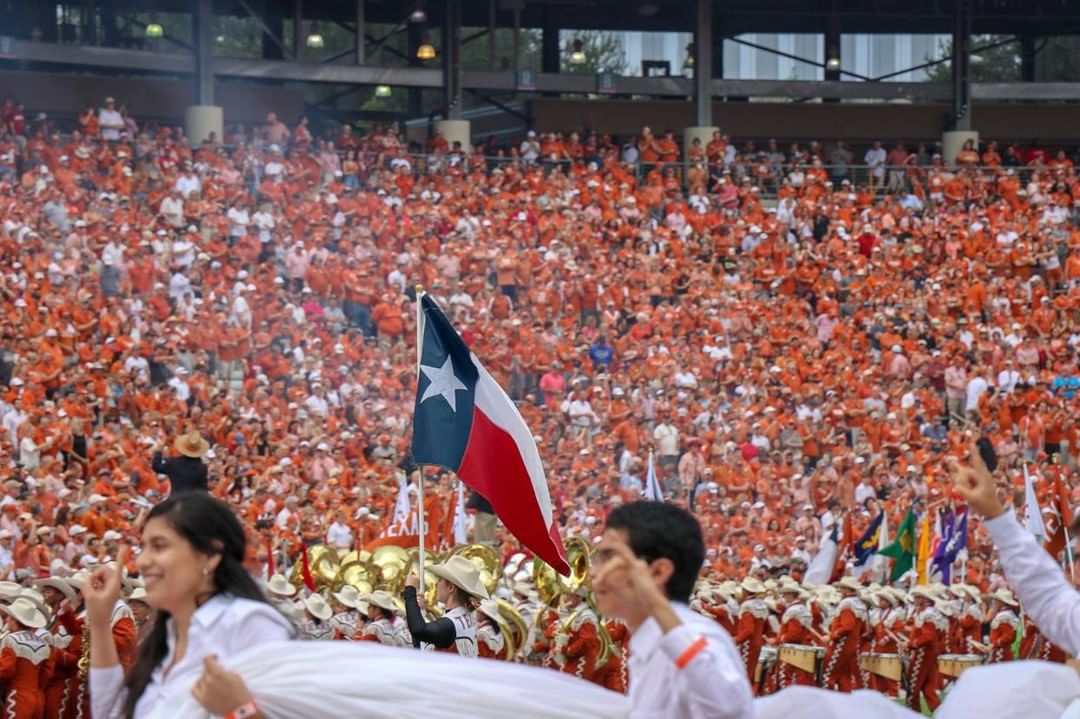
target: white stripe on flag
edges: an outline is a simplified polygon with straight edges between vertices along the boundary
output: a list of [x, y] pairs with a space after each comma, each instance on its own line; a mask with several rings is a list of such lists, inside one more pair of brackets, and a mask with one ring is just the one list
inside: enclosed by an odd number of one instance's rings
[[527, 471], [546, 527], [551, 527], [553, 515], [552, 506], [541, 460], [532, 434], [517, 408], [499, 385], [490, 375], [476, 356], [470, 352], [470, 357], [478, 373], [474, 397], [475, 406], [495, 425], [504, 431], [513, 439]]

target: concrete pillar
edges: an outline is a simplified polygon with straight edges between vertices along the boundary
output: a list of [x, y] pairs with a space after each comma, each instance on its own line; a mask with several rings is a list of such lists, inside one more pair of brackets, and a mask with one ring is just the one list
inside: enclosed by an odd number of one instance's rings
[[694, 138], [700, 139], [702, 150], [712, 141], [714, 132], [720, 128], [713, 126], [692, 126], [684, 128], [683, 135], [684, 161], [688, 161], [687, 152], [692, 145]]
[[196, 105], [187, 107], [185, 111], [185, 132], [191, 146], [196, 147], [208, 138], [211, 132], [215, 133], [216, 138], [219, 143], [223, 142], [224, 136], [223, 108], [219, 106]]
[[979, 134], [977, 131], [965, 130], [945, 131], [942, 136], [942, 153], [944, 162], [948, 166], [955, 166], [956, 157], [968, 139], [974, 140], [977, 148], [979, 140]]
[[713, 0], [696, 0], [696, 22], [694, 32], [693, 60], [694, 88], [693, 102], [694, 108], [694, 121], [696, 126], [708, 127], [712, 125], [712, 62], [714, 50], [713, 41], [712, 10]]
[[471, 137], [470, 122], [466, 120], [442, 120], [435, 123], [436, 132], [441, 134], [452, 148], [454, 141], [460, 142], [464, 152], [471, 152]]
[[215, 102], [214, 96], [213, 47], [214, 40], [212, 31], [213, 13], [213, 0], [199, 0], [195, 17], [195, 26], [196, 84], [195, 101], [200, 106], [213, 106]]

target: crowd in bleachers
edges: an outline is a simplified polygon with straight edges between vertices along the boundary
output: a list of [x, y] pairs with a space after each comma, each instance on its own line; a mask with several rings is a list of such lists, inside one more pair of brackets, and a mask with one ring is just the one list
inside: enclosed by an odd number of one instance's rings
[[[467, 152], [436, 135], [416, 155], [392, 128], [361, 133], [348, 126], [315, 135], [305, 121], [289, 127], [276, 116], [193, 147], [176, 127], [141, 126], [111, 99], [61, 131], [8, 99], [0, 112], [0, 251], [4, 255], [0, 443], [5, 476], [0, 534], [0, 574], [17, 579], [72, 570], [112, 557], [143, 502], [168, 490], [151, 466], [151, 449], [194, 430], [208, 438], [211, 492], [234, 503], [258, 538], [253, 566], [294, 561], [301, 542], [322, 542], [331, 526], [342, 543], [361, 546], [383, 535], [393, 520], [400, 467], [406, 467], [415, 374], [414, 284], [421, 284], [443, 304], [466, 341], [513, 397], [536, 436], [566, 533], [592, 536], [610, 508], [640, 495], [651, 451], [667, 497], [692, 507], [707, 530], [709, 573], [731, 578], [798, 571], [844, 512], [853, 513], [857, 532], [882, 506], [896, 527], [907, 508], [949, 501], [941, 483], [949, 462], [972, 434], [989, 435], [1018, 487], [1026, 465], [1042, 494], [1059, 474], [1075, 487], [1080, 235], [1073, 224], [1077, 174], [1065, 154], [984, 144], [943, 160], [928, 143], [915, 149], [870, 147], [858, 160], [841, 143], [756, 147], [721, 135], [689, 149], [687, 166], [671, 133], [618, 143], [603, 134], [529, 135], [507, 150], [483, 145]], [[448, 543], [454, 483], [433, 475], [427, 505], [434, 545]], [[996, 578], [977, 529], [968, 580], [988, 587]], [[870, 168], [853, 185], [845, 166]], [[777, 193], [775, 206], [760, 199], [762, 187]]]

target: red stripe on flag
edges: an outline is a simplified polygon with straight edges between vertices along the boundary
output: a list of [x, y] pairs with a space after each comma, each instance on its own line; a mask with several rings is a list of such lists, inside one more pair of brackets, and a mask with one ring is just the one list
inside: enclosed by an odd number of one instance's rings
[[570, 568], [560, 550], [558, 527], [553, 519], [551, 526], [544, 526], [543, 515], [528, 472], [517, 445], [512, 436], [493, 423], [477, 405], [474, 410], [470, 437], [457, 473], [462, 480], [488, 500], [507, 529], [520, 541], [558, 571], [568, 573]]

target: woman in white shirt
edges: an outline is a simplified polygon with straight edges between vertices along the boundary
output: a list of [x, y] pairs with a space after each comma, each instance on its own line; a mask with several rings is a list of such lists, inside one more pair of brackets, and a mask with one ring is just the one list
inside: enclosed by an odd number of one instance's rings
[[255, 645], [294, 637], [288, 621], [270, 605], [243, 563], [246, 541], [242, 526], [228, 506], [200, 492], [167, 499], [152, 509], [142, 530], [141, 549], [135, 563], [145, 582], [146, 601], [156, 612], [154, 623], [125, 679], [110, 628], [112, 612], [121, 594], [121, 571], [127, 550], [122, 551], [117, 567], [96, 570], [84, 587], [91, 640], [90, 694], [93, 716], [99, 719], [167, 717], [192, 695], [211, 713], [247, 718], [260, 716], [242, 679], [216, 663]]

